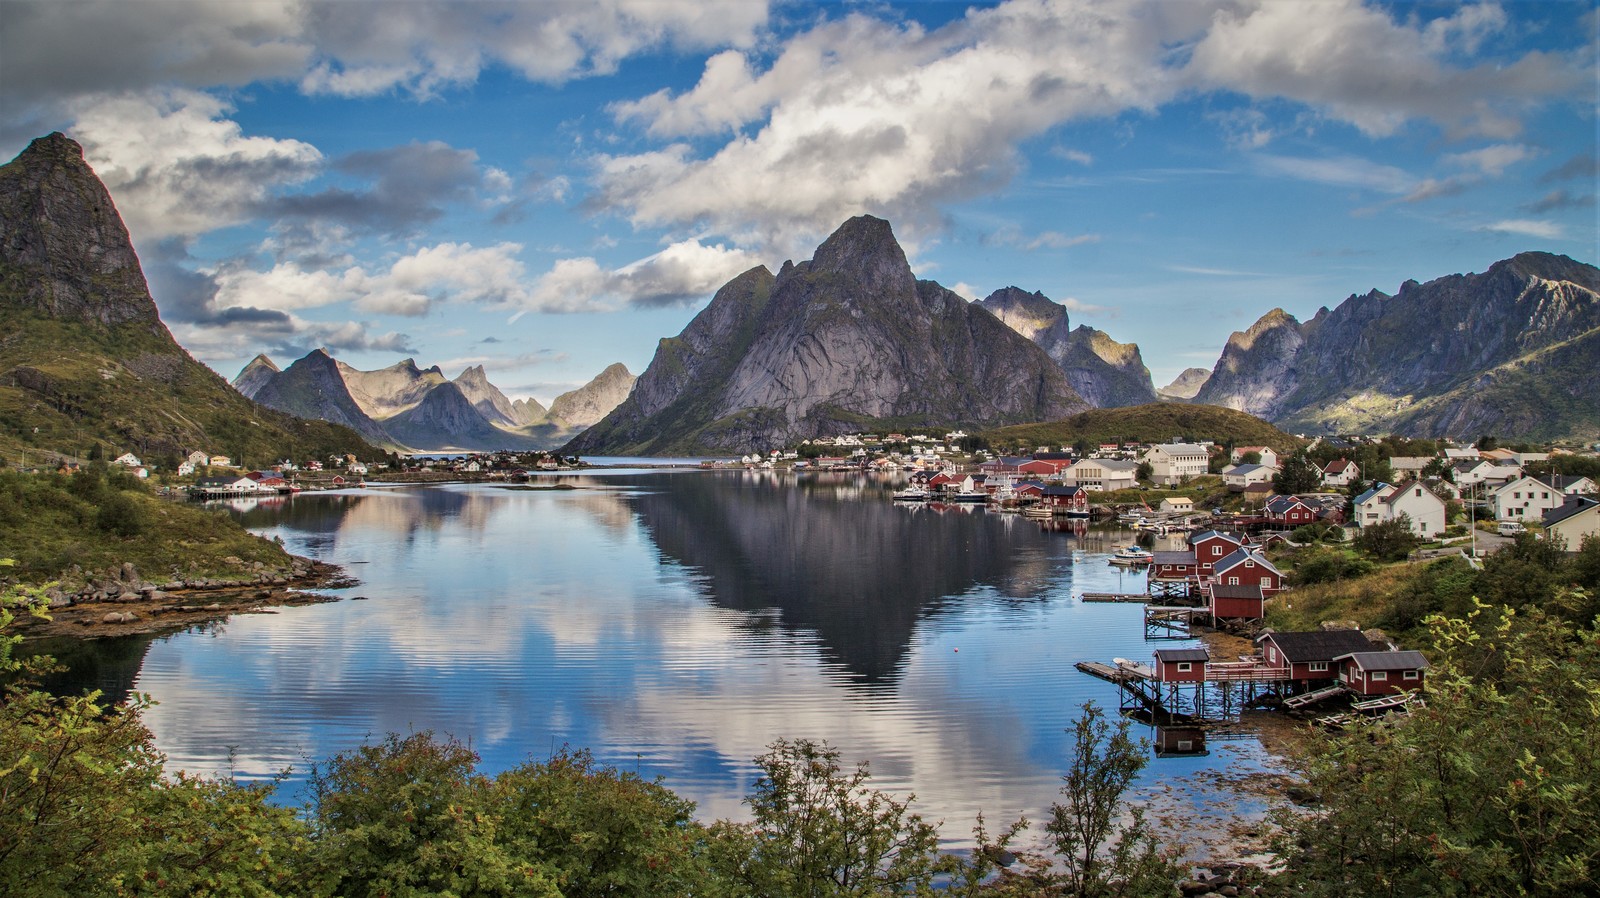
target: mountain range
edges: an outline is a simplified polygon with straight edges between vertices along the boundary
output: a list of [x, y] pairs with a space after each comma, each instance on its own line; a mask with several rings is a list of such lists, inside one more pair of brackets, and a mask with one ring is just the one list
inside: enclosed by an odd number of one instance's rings
[[887, 221], [861, 215], [842, 224], [805, 263], [785, 262], [776, 276], [763, 266], [746, 271], [721, 288], [677, 338], [664, 339], [628, 398], [599, 423], [568, 444], [565, 451], [587, 454], [665, 454], [738, 453], [848, 432], [921, 426], [985, 427], [1058, 418], [1089, 406], [1047, 352], [981, 307], [934, 282], [916, 279]]
[[557, 397], [549, 411], [533, 399], [512, 401], [489, 381], [483, 365], [468, 367], [452, 381], [437, 366], [421, 369], [409, 358], [385, 368], [363, 372], [332, 357], [325, 349], [314, 350], [281, 371], [267, 355], [257, 355], [232, 381], [237, 391], [263, 404], [294, 415], [337, 423], [351, 428], [376, 444], [413, 451], [443, 451], [554, 448], [597, 421], [624, 399], [635, 379], [621, 364], [612, 365], [586, 385]]
[[194, 450], [229, 456], [241, 463], [264, 465], [286, 457], [301, 459], [348, 453], [371, 459], [380, 451], [348, 428], [299, 419], [251, 402], [181, 348], [161, 320], [127, 231], [105, 187], [85, 161], [79, 145], [58, 132], [37, 139], [0, 170], [0, 449], [9, 455], [39, 450], [82, 456], [97, 444], [112, 455], [131, 450], [148, 461], [176, 465], [178, 455]]
[[1487, 434], [1539, 440], [1600, 435], [1600, 396], [1593, 383], [1600, 356], [1600, 268], [1558, 255], [1530, 251], [1496, 263], [1482, 273], [1449, 275], [1422, 284], [1408, 280], [1393, 297], [1377, 290], [1352, 296], [1303, 323], [1280, 309], [1271, 310], [1245, 331], [1232, 334], [1211, 375], [1192, 400], [1243, 410], [1292, 430], [1307, 432], [1393, 432], [1421, 436], [1472, 438]]

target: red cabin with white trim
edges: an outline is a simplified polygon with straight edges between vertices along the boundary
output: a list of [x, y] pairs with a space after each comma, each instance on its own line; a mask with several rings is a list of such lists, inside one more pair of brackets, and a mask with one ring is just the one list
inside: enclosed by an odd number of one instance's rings
[[1199, 683], [1205, 681], [1209, 654], [1205, 648], [1190, 648], [1186, 649], [1161, 649], [1155, 651], [1154, 673], [1156, 681], [1172, 683]]

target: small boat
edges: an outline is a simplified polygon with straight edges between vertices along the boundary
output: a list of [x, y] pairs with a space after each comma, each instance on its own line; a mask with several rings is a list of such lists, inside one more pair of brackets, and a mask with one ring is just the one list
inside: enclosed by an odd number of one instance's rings
[[1037, 519], [1047, 519], [1053, 516], [1052, 510], [1046, 506], [1038, 505], [1034, 505], [1023, 509], [1023, 514], [1027, 517]]
[[1148, 564], [1153, 561], [1153, 553], [1141, 547], [1134, 545], [1120, 548], [1111, 556], [1110, 563], [1121, 565], [1131, 565]]
[[956, 492], [951, 498], [953, 502], [962, 503], [984, 503], [988, 501], [990, 495], [985, 491], [978, 491], [966, 492]]
[[926, 501], [928, 497], [927, 491], [920, 487], [913, 486], [893, 493], [891, 498], [895, 501], [908, 501], [912, 502], [921, 501]]

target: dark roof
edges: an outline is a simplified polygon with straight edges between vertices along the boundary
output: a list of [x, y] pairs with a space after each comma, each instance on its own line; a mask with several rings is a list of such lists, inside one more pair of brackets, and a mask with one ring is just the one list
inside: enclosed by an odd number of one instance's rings
[[1154, 551], [1153, 556], [1153, 563], [1158, 565], [1163, 564], [1177, 564], [1194, 565], [1196, 561], [1195, 554], [1191, 551]]
[[1227, 599], [1261, 599], [1263, 595], [1261, 587], [1257, 584], [1236, 585], [1220, 584], [1212, 584], [1211, 589], [1212, 597]]
[[1372, 644], [1357, 630], [1334, 630], [1330, 631], [1282, 632], [1266, 632], [1257, 637], [1257, 643], [1270, 638], [1291, 662], [1311, 662], [1330, 661], [1339, 656], [1351, 653], [1372, 651]]
[[1252, 551], [1250, 547], [1242, 547], [1227, 555], [1213, 565], [1213, 572], [1217, 574], [1248, 561], [1254, 561], [1256, 565], [1264, 567], [1281, 576], [1282, 572], [1262, 555], [1256, 552]]
[[1590, 479], [1580, 475], [1552, 475], [1533, 478], [1538, 482], [1564, 492], [1583, 481]]
[[1084, 490], [1078, 486], [1068, 486], [1050, 485], [1043, 488], [1042, 495], [1047, 496], [1060, 496], [1073, 497]]
[[1600, 504], [1596, 499], [1583, 496], [1570, 496], [1562, 505], [1548, 511], [1542, 516], [1542, 525], [1547, 528], [1583, 512]]
[[1332, 660], [1350, 659], [1362, 669], [1367, 671], [1382, 670], [1419, 670], [1428, 667], [1428, 661], [1419, 651], [1359, 651], [1338, 656]]
[[1073, 456], [1069, 453], [1059, 452], [1035, 452], [1032, 456], [1033, 460], [1046, 461], [1069, 461], [1073, 460]]
[[1158, 662], [1193, 662], [1197, 661], [1204, 662], [1209, 660], [1209, 652], [1203, 648], [1192, 648], [1190, 649], [1160, 649], [1155, 651], [1155, 656]]
[[1213, 529], [1199, 532], [1194, 534], [1189, 537], [1188, 541], [1191, 546], [1200, 541], [1214, 537], [1221, 537], [1232, 542], [1237, 545], [1243, 545], [1242, 541], [1238, 536]]

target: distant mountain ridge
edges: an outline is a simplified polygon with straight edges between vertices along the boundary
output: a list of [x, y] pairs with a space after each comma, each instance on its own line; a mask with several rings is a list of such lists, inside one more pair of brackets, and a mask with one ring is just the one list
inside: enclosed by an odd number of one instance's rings
[[1057, 364], [1043, 350], [985, 310], [932, 281], [917, 281], [887, 221], [862, 215], [845, 222], [817, 250], [811, 261], [784, 264], [777, 275], [759, 266], [726, 283], [677, 338], [664, 339], [626, 401], [566, 447], [566, 451], [593, 454], [681, 454], [742, 452], [865, 429], [922, 425], [991, 426], [1057, 417], [1088, 407]]
[[1157, 395], [1137, 344], [1117, 342], [1104, 332], [1084, 325], [1071, 329], [1067, 308], [1039, 292], [1029, 293], [1013, 285], [995, 292], [978, 303], [1015, 330], [1040, 346], [1063, 369], [1074, 389], [1090, 404], [1097, 407], [1133, 406], [1156, 401]]
[[[229, 456], [242, 463], [265, 465], [287, 457], [299, 460], [349, 452], [372, 459], [379, 451], [351, 430], [321, 422], [300, 420], [249, 401], [180, 347], [162, 322], [127, 231], [106, 188], [84, 160], [81, 147], [61, 133], [40, 137], [0, 170], [0, 418], [0, 446], [80, 454], [96, 443], [176, 468], [178, 456], [193, 450]], [[252, 379], [259, 380], [264, 367], [256, 364]]]
[[[362, 371], [333, 358], [325, 349], [314, 350], [281, 371], [266, 355], [258, 355], [234, 379], [236, 390], [267, 405], [302, 417], [331, 421], [353, 428], [375, 444], [411, 451], [468, 451], [554, 448], [572, 437], [582, 426], [549, 413], [535, 400], [510, 401], [489, 379], [483, 365], [468, 367], [454, 380], [447, 379], [437, 365], [423, 369], [409, 358], [382, 369]], [[587, 384], [557, 398], [556, 402], [598, 419], [625, 396], [634, 378], [618, 363]]]
[[1233, 334], [1195, 402], [1244, 410], [1292, 430], [1312, 432], [1392, 431], [1411, 435], [1471, 438], [1489, 434], [1539, 440], [1600, 435], [1600, 407], [1593, 375], [1600, 367], [1600, 268], [1558, 255], [1531, 251], [1494, 264], [1484, 273], [1448, 275], [1423, 284], [1408, 280], [1394, 296], [1374, 290], [1363, 296], [1352, 295], [1332, 310], [1324, 308], [1305, 324], [1280, 309], [1271, 310], [1245, 331]]

